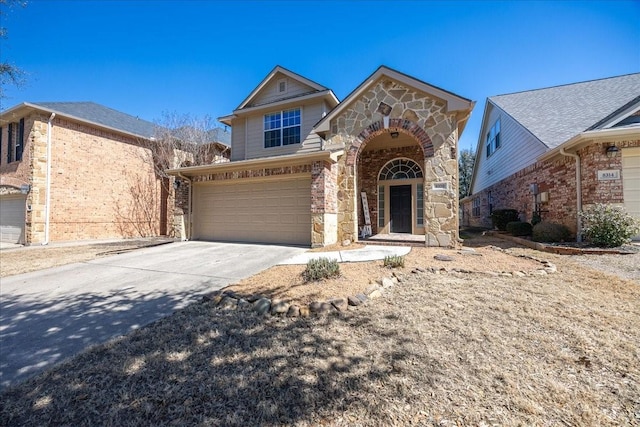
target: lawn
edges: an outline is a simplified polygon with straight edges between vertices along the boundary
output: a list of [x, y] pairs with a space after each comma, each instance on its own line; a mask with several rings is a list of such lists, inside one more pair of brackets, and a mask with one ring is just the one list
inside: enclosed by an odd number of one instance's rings
[[0, 425], [372, 425], [638, 425], [640, 421], [640, 284], [579, 265], [569, 258], [517, 248], [515, 254], [528, 254], [552, 260], [559, 272], [546, 276], [502, 277], [479, 273], [410, 273], [411, 267], [433, 264], [428, 257], [414, 259], [402, 282], [379, 298], [345, 313], [307, 318], [258, 317], [252, 312], [222, 311], [209, 302], [198, 303], [108, 344], [98, 346], [0, 394]]

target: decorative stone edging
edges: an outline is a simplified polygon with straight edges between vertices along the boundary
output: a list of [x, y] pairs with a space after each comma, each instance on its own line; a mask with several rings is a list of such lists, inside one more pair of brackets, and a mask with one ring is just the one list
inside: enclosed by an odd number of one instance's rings
[[498, 232], [494, 230], [485, 232], [487, 234], [504, 240], [508, 240], [526, 247], [540, 251], [562, 255], [593, 255], [616, 254], [632, 254], [633, 252], [626, 251], [618, 249], [592, 248], [579, 248], [567, 246], [559, 246], [536, 242], [526, 239]]
[[384, 277], [376, 283], [370, 285], [364, 292], [343, 298], [335, 298], [324, 301], [314, 301], [307, 305], [291, 303], [281, 299], [270, 299], [263, 295], [254, 295], [244, 296], [234, 291], [218, 290], [202, 296], [205, 302], [212, 301], [218, 309], [229, 310], [236, 310], [253, 311], [260, 315], [284, 316], [292, 318], [343, 312], [347, 311], [349, 307], [357, 307], [371, 300], [381, 297], [383, 292], [391, 288], [403, 280], [401, 275], [393, 272], [391, 277]]
[[[307, 305], [291, 303], [281, 299], [270, 299], [260, 294], [245, 296], [234, 291], [226, 290], [218, 290], [202, 296], [205, 302], [212, 301], [217, 308], [224, 310], [232, 310], [253, 311], [260, 315], [283, 316], [293, 318], [344, 312], [350, 307], [357, 307], [371, 300], [379, 298], [387, 291], [404, 281], [403, 275], [394, 271], [391, 277], [384, 277], [372, 284], [363, 292], [343, 298], [335, 298], [324, 301], [314, 301]], [[528, 272], [522, 271], [492, 271], [486, 272], [455, 268], [450, 269], [442, 267], [438, 268], [431, 267], [427, 268], [416, 267], [410, 273], [415, 274], [423, 273], [440, 274], [484, 274], [496, 277], [513, 277], [542, 276], [557, 272], [556, 266], [550, 262], [526, 255], [511, 255], [536, 261], [541, 264], [541, 268]], [[446, 255], [437, 255], [433, 258], [442, 261], [453, 261], [453, 258]], [[464, 249], [458, 253], [470, 255], [479, 255], [472, 249]], [[497, 247], [490, 248], [507, 253], [508, 251]]]

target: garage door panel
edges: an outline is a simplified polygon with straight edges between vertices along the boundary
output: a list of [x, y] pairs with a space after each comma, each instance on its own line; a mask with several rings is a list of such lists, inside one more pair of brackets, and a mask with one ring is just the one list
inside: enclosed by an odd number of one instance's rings
[[[623, 194], [626, 211], [637, 218], [640, 218], [640, 148], [626, 148], [622, 150], [622, 165], [623, 169], [622, 173], [623, 181]], [[634, 240], [640, 240], [640, 235], [634, 236]]]
[[24, 195], [5, 195], [0, 197], [0, 241], [8, 243], [24, 243], [25, 209], [26, 200]]
[[274, 180], [250, 183], [199, 185], [194, 188], [194, 238], [199, 239], [310, 245], [311, 236], [311, 216], [310, 212], [311, 198], [310, 194], [311, 184], [310, 178], [286, 180]]

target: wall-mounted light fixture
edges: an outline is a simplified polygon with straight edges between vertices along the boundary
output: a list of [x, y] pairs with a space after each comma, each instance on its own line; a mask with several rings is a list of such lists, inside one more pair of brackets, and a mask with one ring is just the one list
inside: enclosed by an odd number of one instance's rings
[[173, 182], [173, 186], [174, 190], [176, 190], [180, 188], [180, 183], [181, 185], [180, 181], [176, 180]]
[[617, 156], [619, 152], [619, 148], [617, 146], [613, 145], [607, 147], [606, 152], [607, 157], [612, 158]]
[[391, 132], [390, 131], [390, 135], [392, 139], [397, 139], [399, 136], [399, 132], [395, 131]]
[[29, 184], [23, 184], [22, 186], [21, 184], [20, 191], [21, 193], [26, 195], [27, 194], [28, 194], [31, 188], [31, 185]]

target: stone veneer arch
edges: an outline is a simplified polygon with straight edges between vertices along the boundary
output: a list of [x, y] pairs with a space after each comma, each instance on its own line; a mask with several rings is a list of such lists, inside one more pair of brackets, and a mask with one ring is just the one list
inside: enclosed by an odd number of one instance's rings
[[385, 129], [383, 121], [378, 121], [374, 122], [365, 128], [358, 134], [353, 142], [349, 147], [346, 159], [346, 165], [351, 166], [355, 165], [357, 159], [368, 143], [377, 137], [385, 133], [397, 132], [406, 134], [414, 138], [422, 149], [425, 160], [430, 157], [434, 157], [434, 147], [430, 138], [424, 130], [417, 123], [401, 118], [393, 118], [389, 120], [389, 126]]

